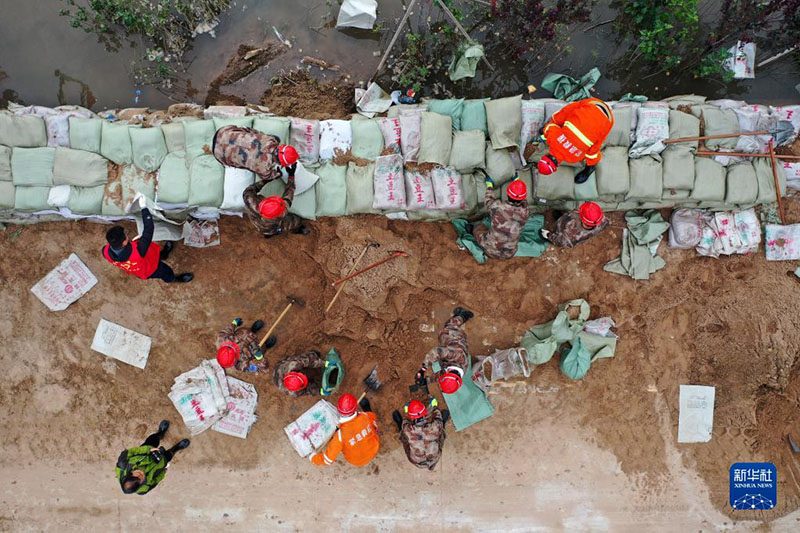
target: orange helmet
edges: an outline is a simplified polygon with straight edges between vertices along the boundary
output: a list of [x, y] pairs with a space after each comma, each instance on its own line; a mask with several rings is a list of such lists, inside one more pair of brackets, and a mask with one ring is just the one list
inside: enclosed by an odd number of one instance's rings
[[303, 374], [299, 372], [288, 372], [283, 379], [283, 383], [286, 389], [293, 392], [297, 392], [302, 390], [306, 388], [308, 384], [308, 378]]
[[221, 367], [226, 368], [232, 367], [238, 362], [240, 353], [239, 347], [236, 343], [228, 341], [221, 344], [217, 351], [217, 361]]
[[507, 189], [507, 194], [509, 199], [513, 200], [522, 201], [527, 198], [527, 188], [524, 182], [520, 179], [514, 179], [509, 185]]
[[578, 213], [581, 220], [584, 225], [589, 228], [595, 227], [601, 223], [604, 216], [602, 208], [597, 204], [593, 202], [584, 202], [579, 208]]
[[299, 157], [297, 150], [293, 147], [289, 145], [282, 144], [278, 146], [278, 160], [280, 165], [284, 167], [292, 165], [298, 161]]
[[357, 406], [357, 402], [355, 397], [352, 394], [346, 393], [339, 398], [337, 406], [340, 415], [344, 416], [348, 416], [352, 415], [356, 412]]
[[406, 404], [405, 411], [408, 416], [409, 420], [417, 420], [422, 418], [427, 415], [427, 409], [423, 403], [417, 400], [413, 400]]
[[261, 216], [266, 219], [275, 219], [283, 216], [286, 211], [285, 201], [281, 197], [275, 196], [271, 196], [261, 200], [258, 206], [258, 209]]

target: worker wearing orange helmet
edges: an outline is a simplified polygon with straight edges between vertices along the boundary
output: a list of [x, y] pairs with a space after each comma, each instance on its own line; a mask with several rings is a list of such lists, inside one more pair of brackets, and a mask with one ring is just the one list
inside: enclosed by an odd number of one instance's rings
[[493, 179], [483, 171], [486, 188], [484, 204], [492, 223], [489, 228], [484, 223], [466, 224], [466, 231], [472, 234], [487, 256], [496, 259], [508, 259], [513, 257], [517, 251], [521, 232], [529, 217], [530, 213], [527, 201], [527, 187], [523, 181], [516, 178], [509, 183], [507, 190], [508, 200], [504, 202], [497, 196]]
[[[244, 372], [266, 372], [268, 368], [268, 362], [263, 356], [256, 333], [263, 327], [264, 323], [260, 320], [255, 321], [250, 328], [243, 327], [243, 319], [235, 318], [230, 325], [218, 333], [216, 341], [217, 355], [217, 361], [223, 369], [231, 368]], [[267, 340], [266, 347], [268, 348], [274, 345], [274, 338]]]
[[446, 322], [438, 337], [439, 345], [427, 353], [416, 377], [418, 383], [423, 381], [428, 370], [434, 363], [438, 363], [440, 369], [437, 374], [438, 385], [444, 394], [452, 394], [458, 391], [462, 385], [464, 379], [471, 379], [466, 373], [469, 367], [470, 359], [467, 337], [461, 326], [474, 316], [473, 312], [461, 307], [456, 307], [453, 311], [453, 315]]
[[[380, 442], [376, 420], [376, 416], [372, 411], [366, 398], [362, 399], [360, 404], [352, 394], [346, 393], [340, 397], [337, 406], [340, 416], [338, 429], [331, 439], [325, 451], [315, 454], [310, 457], [311, 462], [319, 466], [333, 465], [340, 453], [344, 454], [345, 460], [353, 466], [363, 466], [367, 464], [377, 455]], [[364, 410], [362, 413], [358, 411], [359, 404]]]
[[431, 411], [422, 401], [414, 400], [407, 403], [404, 408], [405, 417], [397, 409], [391, 414], [400, 434], [400, 438], [409, 461], [417, 467], [433, 470], [441, 457], [443, 444], [446, 437], [444, 426], [449, 416], [449, 411], [439, 411], [438, 402], [434, 397], [427, 402]]
[[325, 360], [319, 351], [313, 350], [304, 353], [287, 356], [276, 364], [273, 374], [273, 382], [286, 396], [297, 397], [307, 394], [312, 394], [319, 391], [323, 369], [325, 368]]
[[593, 173], [602, 156], [600, 150], [603, 143], [614, 125], [614, 118], [610, 106], [601, 100], [594, 98], [588, 98], [567, 105], [552, 116], [549, 123], [544, 126], [542, 136], [549, 149], [549, 153], [542, 157], [538, 164], [539, 173], [545, 175], [553, 174], [561, 163], [578, 163], [585, 160], [586, 167], [575, 176], [575, 183], [584, 183]]
[[584, 202], [579, 208], [559, 216], [552, 231], [541, 229], [539, 234], [546, 240], [558, 246], [567, 247], [573, 247], [598, 234], [609, 225], [609, 220], [605, 216], [601, 207], [593, 202]]

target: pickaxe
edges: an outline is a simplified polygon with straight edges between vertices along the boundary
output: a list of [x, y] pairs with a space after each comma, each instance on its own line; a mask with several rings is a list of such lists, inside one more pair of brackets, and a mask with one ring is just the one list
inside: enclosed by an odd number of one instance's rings
[[366, 272], [391, 260], [397, 257], [407, 257], [409, 253], [402, 251], [391, 251], [389, 257], [384, 259], [370, 265], [356, 272], [352, 273], [345, 277], [337, 280], [333, 282], [334, 287], [335, 286]]
[[[361, 253], [356, 260], [348, 273], [348, 275], [353, 273], [368, 250], [370, 248], [376, 248], [380, 247], [380, 243], [367, 243]], [[338, 289], [333, 298], [326, 308], [324, 313], [327, 313], [338, 298], [344, 287], [344, 285], [340, 285], [339, 289]]]
[[[280, 314], [275, 322], [274, 322], [260, 342], [258, 346], [262, 347], [269, 340], [271, 334], [292, 306], [297, 305], [300, 307], [305, 307], [305, 301], [299, 298], [288, 296], [286, 298], [289, 302]], [[269, 347], [273, 346], [276, 341], [275, 337], [272, 337], [272, 341], [268, 343]]]

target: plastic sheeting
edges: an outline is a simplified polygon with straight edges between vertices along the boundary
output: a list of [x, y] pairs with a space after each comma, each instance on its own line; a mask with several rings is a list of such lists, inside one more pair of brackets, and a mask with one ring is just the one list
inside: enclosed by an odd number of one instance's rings
[[348, 27], [364, 29], [372, 29], [377, 17], [377, 10], [378, 4], [376, 0], [343, 0], [338, 16], [336, 26], [338, 28], [344, 28]]

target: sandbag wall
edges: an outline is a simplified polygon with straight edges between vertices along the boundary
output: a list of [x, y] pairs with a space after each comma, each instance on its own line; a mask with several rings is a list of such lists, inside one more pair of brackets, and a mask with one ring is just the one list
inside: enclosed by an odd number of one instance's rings
[[[249, 108], [209, 108], [201, 117], [160, 115], [154, 126], [107, 120], [75, 105], [52, 109], [30, 106], [0, 113], [0, 209], [17, 213], [53, 213], [68, 217], [99, 216], [110, 218], [125, 217], [124, 208], [139, 191], [169, 210], [191, 210], [200, 217], [242, 211], [241, 192], [256, 179], [249, 171], [224, 167], [203, 149], [211, 146], [215, 130], [230, 124], [258, 129], [293, 144], [301, 155], [297, 193], [291, 211], [306, 218], [372, 213], [415, 219], [443, 219], [481, 211], [485, 184], [475, 169], [483, 168], [494, 178], [504, 197], [507, 184], [516, 173], [529, 185], [529, 203], [549, 207], [568, 208], [583, 200], [596, 200], [607, 209], [684, 206], [731, 209], [776, 201], [769, 160], [697, 157], [698, 142], [664, 145], [665, 138], [766, 129], [778, 119], [787, 119], [800, 128], [800, 106], [771, 108], [730, 101], [705, 102], [704, 97], [679, 97], [660, 102], [612, 102], [616, 123], [604, 146], [597, 172], [583, 185], [572, 182], [578, 167], [564, 165], [552, 176], [539, 176], [524, 167], [543, 156], [532, 143], [546, 120], [566, 103], [554, 99], [524, 100], [519, 96], [492, 100], [433, 100], [417, 105], [392, 106], [385, 117], [320, 121], [256, 114]], [[754, 152], [763, 149], [765, 138], [744, 136], [707, 142], [705, 149]], [[285, 184], [278, 180], [265, 185], [262, 194], [281, 194]], [[793, 167], [784, 164], [781, 187]]]

